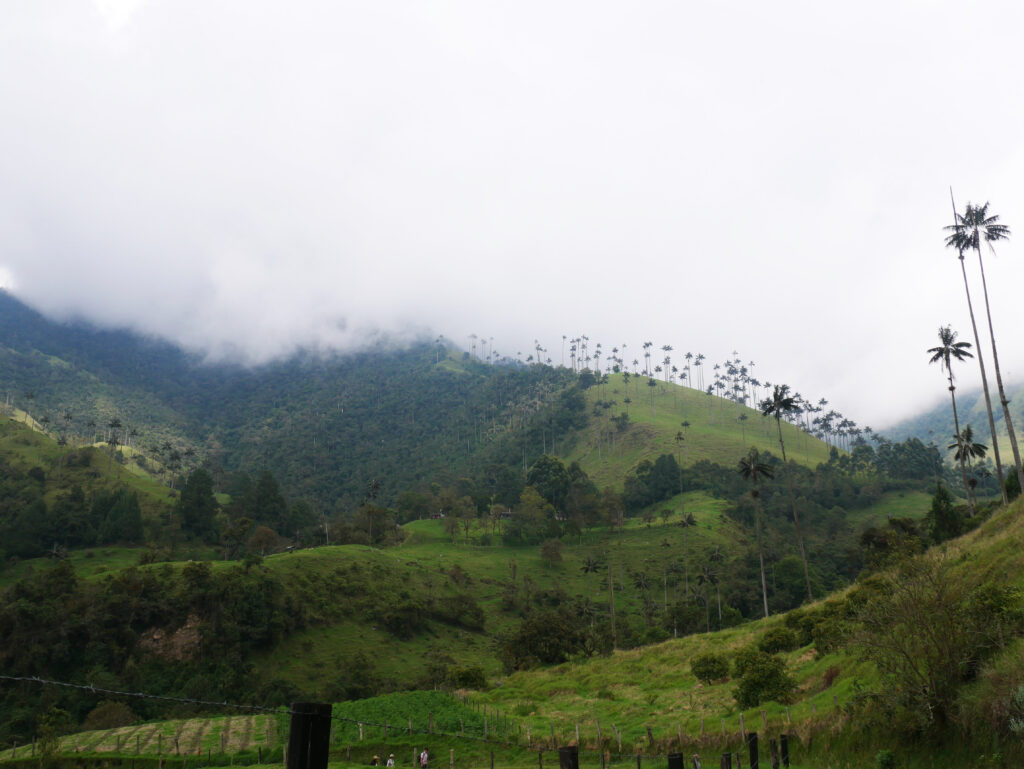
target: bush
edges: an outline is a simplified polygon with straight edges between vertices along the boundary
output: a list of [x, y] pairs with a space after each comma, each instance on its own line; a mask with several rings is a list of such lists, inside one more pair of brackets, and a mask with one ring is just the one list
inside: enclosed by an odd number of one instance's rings
[[136, 722], [137, 716], [128, 706], [120, 702], [104, 701], [95, 707], [86, 717], [81, 727], [82, 731], [106, 730], [129, 726]]
[[875, 756], [875, 764], [878, 769], [893, 769], [896, 765], [896, 759], [895, 754], [890, 750], [884, 749], [877, 752]]
[[766, 701], [772, 701], [783, 703], [790, 701], [797, 682], [787, 673], [785, 665], [782, 659], [759, 651], [755, 651], [747, 655], [742, 665], [743, 674], [734, 693], [734, 697], [739, 707], [745, 709], [755, 707]]
[[729, 674], [729, 662], [727, 656], [709, 653], [693, 658], [690, 663], [691, 671], [698, 680], [705, 684], [710, 684], [715, 681], [727, 678]]
[[454, 666], [448, 669], [446, 677], [446, 682], [451, 686], [455, 688], [480, 690], [486, 688], [486, 677], [482, 668], [478, 666]]
[[758, 642], [758, 648], [765, 653], [770, 654], [784, 652], [788, 652], [798, 648], [799, 642], [797, 635], [792, 629], [785, 627], [774, 627], [765, 632]]

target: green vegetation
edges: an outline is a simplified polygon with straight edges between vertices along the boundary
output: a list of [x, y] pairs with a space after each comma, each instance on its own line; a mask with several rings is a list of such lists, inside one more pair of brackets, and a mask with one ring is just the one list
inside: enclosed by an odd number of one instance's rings
[[[202, 366], [167, 348], [71, 327], [65, 339], [0, 296], [0, 326], [11, 332], [0, 362], [19, 403], [0, 424], [0, 673], [25, 679], [0, 685], [0, 746], [38, 739], [44, 760], [59, 761], [70, 736], [83, 755], [120, 752], [133, 739], [141, 757], [165, 746], [249, 765], [254, 747], [279, 761], [283, 716], [222, 715], [210, 702], [281, 704], [302, 700], [335, 701], [337, 757], [346, 745], [355, 764], [385, 750], [410, 752], [425, 741], [482, 763], [493, 744], [511, 766], [536, 765], [532, 748], [578, 741], [586, 750], [611, 750], [613, 765], [636, 753], [738, 750], [741, 730], [789, 731], [813, 752], [826, 745], [835, 766], [856, 766], [855, 757], [913, 766], [904, 739], [938, 747], [955, 734], [979, 754], [1015, 757], [1024, 716], [1022, 585], [1006, 577], [1020, 573], [1018, 505], [1007, 510], [991, 499], [1000, 489], [978, 469], [976, 443], [964, 429], [956, 446], [979, 483], [964, 485], [965, 502], [949, 491], [961, 478], [933, 444], [883, 439], [777, 385], [762, 385], [735, 359], [704, 386], [701, 355], [680, 371], [645, 345], [643, 372], [613, 351], [602, 374], [583, 339], [573, 340], [569, 367], [501, 362], [430, 345], [339, 360], [309, 358], [255, 370]], [[42, 686], [31, 678], [83, 683], [83, 688]], [[871, 735], [862, 745], [848, 741], [852, 729]]]

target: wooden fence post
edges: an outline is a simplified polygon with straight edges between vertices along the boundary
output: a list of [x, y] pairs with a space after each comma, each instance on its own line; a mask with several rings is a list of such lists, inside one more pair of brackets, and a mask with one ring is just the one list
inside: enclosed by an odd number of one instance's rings
[[788, 739], [788, 734], [784, 733], [780, 735], [780, 748], [781, 758], [783, 766], [787, 768], [790, 767], [790, 761]]
[[772, 769], [780, 769], [780, 762], [778, 744], [775, 739], [770, 739], [769, 744], [770, 760]]
[[454, 769], [454, 749], [450, 749], [450, 769]]
[[759, 769], [759, 747], [758, 732], [751, 732], [747, 738], [748, 752], [749, 769]]
[[363, 741], [364, 737], [363, 732], [363, 723], [358, 721], [359, 741]]
[[746, 734], [744, 724], [744, 719], [743, 714], [741, 711], [739, 714], [739, 722], [741, 737], [741, 739], [746, 739]]
[[286, 764], [287, 769], [326, 769], [328, 760], [332, 705], [328, 703], [291, 703], [291, 717]]
[[412, 734], [412, 720], [410, 717], [408, 720], [408, 734], [411, 738]]

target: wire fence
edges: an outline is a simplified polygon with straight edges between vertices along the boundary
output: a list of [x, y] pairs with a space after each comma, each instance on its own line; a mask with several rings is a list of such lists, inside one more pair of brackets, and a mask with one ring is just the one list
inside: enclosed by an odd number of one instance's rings
[[[707, 732], [702, 718], [700, 733], [684, 733], [681, 723], [674, 733], [658, 737], [649, 725], [640, 737], [596, 721], [587, 729], [577, 722], [568, 732], [549, 721], [546, 728], [535, 731], [536, 723], [513, 718], [484, 703], [474, 703], [464, 696], [448, 695], [464, 707], [442, 714], [426, 713], [426, 725], [422, 713], [397, 720], [360, 718], [332, 712], [331, 746], [334, 751], [344, 749], [347, 758], [382, 751], [388, 743], [415, 738], [420, 741], [447, 740], [537, 754], [539, 766], [543, 769], [544, 755], [572, 744], [580, 755], [605, 765], [661, 760], [674, 751], [745, 744], [749, 734], [761, 729], [748, 729], [740, 712], [736, 730], [727, 728], [726, 719], [721, 719], [720, 733]], [[224, 716], [181, 719], [76, 734], [61, 738], [60, 749], [66, 752], [161, 756], [165, 755], [200, 756], [251, 754], [252, 764], [279, 758], [286, 741], [291, 716], [305, 714], [284, 706], [274, 707], [128, 691], [52, 680], [37, 677], [0, 675], [0, 682], [60, 687], [84, 691], [101, 698], [142, 698], [201, 708], [234, 711]], [[762, 733], [784, 734], [793, 729], [787, 708], [785, 723], [770, 724], [765, 711], [760, 711]], [[35, 740], [0, 753], [0, 760], [35, 755]]]

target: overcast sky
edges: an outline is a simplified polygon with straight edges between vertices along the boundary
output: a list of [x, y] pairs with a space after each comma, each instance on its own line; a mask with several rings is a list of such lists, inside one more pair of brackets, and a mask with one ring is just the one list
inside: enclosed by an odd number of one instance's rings
[[[877, 428], [946, 398], [941, 371], [926, 362], [939, 325], [949, 323], [972, 342], [958, 260], [943, 244], [942, 227], [951, 222], [950, 184], [960, 205], [987, 200], [1010, 228], [1024, 228], [1024, 104], [1021, 85], [1024, 6], [1018, 3], [882, 2], [390, 2], [212, 2], [208, 0], [14, 0], [4, 3], [0, 25], [0, 284], [52, 317], [82, 316], [100, 324], [134, 327], [211, 353], [265, 360], [302, 344], [349, 349], [379, 330], [402, 336], [439, 333], [465, 346], [471, 333], [490, 338], [499, 354], [531, 353], [535, 338], [560, 363], [562, 336], [584, 335], [639, 358], [644, 340], [724, 361], [736, 349], [762, 381], [787, 382], [811, 399], [826, 397], [850, 418]], [[1024, 379], [1022, 245], [1012, 240], [985, 262], [1005, 378]], [[977, 368], [959, 368], [963, 387], [978, 383]]]

